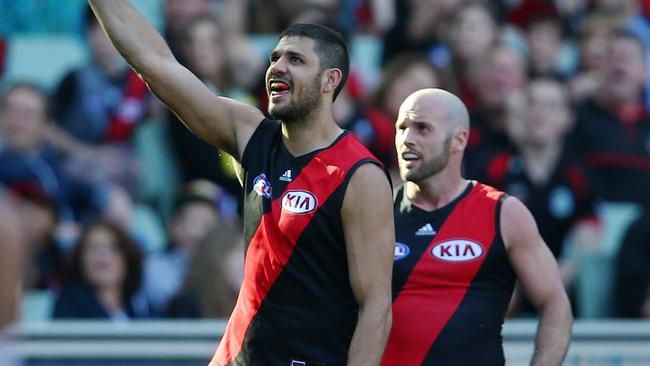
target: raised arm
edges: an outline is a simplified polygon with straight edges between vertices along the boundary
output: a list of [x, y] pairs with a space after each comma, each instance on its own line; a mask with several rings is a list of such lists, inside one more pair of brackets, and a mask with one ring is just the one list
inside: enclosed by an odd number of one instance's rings
[[540, 316], [535, 343], [535, 351], [531, 365], [560, 365], [565, 357], [569, 344], [571, 335], [572, 319], [570, 303], [563, 287], [555, 259], [540, 235], [534, 219], [530, 212], [520, 201], [513, 197], [508, 197], [503, 203], [501, 211], [501, 231], [509, 258], [529, 298], [538, 311]]
[[380, 168], [372, 164], [365, 164], [358, 169], [352, 177], [345, 194], [341, 215], [346, 243], [351, 286], [359, 305], [358, 321], [349, 350], [348, 365], [378, 365], [381, 360], [392, 322], [391, 301], [391, 279], [395, 237], [394, 232], [392, 198], [389, 182]]
[[239, 160], [247, 143], [258, 124], [263, 118], [263, 114], [255, 108], [233, 100], [215, 95], [195, 76], [187, 69], [178, 63], [160, 34], [135, 10], [124, 0], [88, 0], [104, 30], [120, 53], [147, 84], [152, 92], [170, 108], [194, 134], [206, 141], [228, 152]]

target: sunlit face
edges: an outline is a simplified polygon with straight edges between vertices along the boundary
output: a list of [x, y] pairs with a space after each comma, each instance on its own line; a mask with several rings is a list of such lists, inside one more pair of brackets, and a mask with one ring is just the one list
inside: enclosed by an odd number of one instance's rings
[[532, 66], [539, 72], [546, 72], [551, 71], [561, 47], [561, 34], [559, 29], [552, 23], [539, 23], [532, 26], [528, 33], [527, 39], [531, 62]]
[[116, 235], [106, 227], [98, 226], [91, 230], [87, 238], [81, 259], [82, 263], [82, 270], [86, 281], [94, 288], [109, 288], [122, 287], [126, 276], [126, 260], [123, 253], [120, 251]]
[[606, 77], [607, 81], [605, 85], [609, 97], [619, 100], [628, 100], [638, 98], [642, 91], [646, 76], [647, 71], [645, 65], [644, 51], [640, 45], [631, 39], [621, 38], [614, 38], [611, 42], [609, 49], [606, 72]]
[[537, 145], [542, 145], [558, 141], [568, 129], [570, 120], [567, 96], [562, 90], [562, 86], [556, 83], [548, 81], [538, 81], [531, 84], [528, 88], [528, 118], [526, 132], [528, 142]]
[[396, 135], [395, 139], [400, 175], [403, 180], [417, 183], [437, 174], [446, 167], [450, 156], [451, 135], [448, 130], [446, 121], [448, 117], [446, 111], [437, 103], [422, 103], [410, 98], [405, 101], [400, 110], [396, 126]]
[[468, 6], [461, 11], [452, 27], [452, 31], [450, 33], [453, 50], [461, 60], [468, 61], [475, 60], [480, 57], [484, 56], [485, 52], [492, 46], [496, 37], [496, 31], [494, 21], [486, 10], [480, 6]]
[[207, 204], [201, 202], [185, 204], [175, 215], [171, 227], [171, 236], [176, 247], [191, 255], [199, 245], [201, 241], [205, 239], [210, 229], [218, 222], [219, 218], [215, 209]]
[[323, 96], [321, 85], [321, 76], [320, 63], [317, 55], [314, 50], [315, 43], [313, 39], [302, 37], [283, 37], [271, 54], [269, 66], [266, 73], [266, 88], [269, 99], [268, 111], [271, 117], [288, 123], [301, 122], [314, 110], [320, 106]]
[[594, 31], [585, 38], [580, 45], [580, 55], [584, 68], [589, 71], [605, 72], [607, 65], [608, 43], [609, 38], [607, 29], [600, 29]]
[[12, 91], [6, 96], [0, 117], [0, 121], [1, 133], [5, 147], [18, 151], [33, 151], [38, 149], [44, 140], [48, 126], [46, 112], [46, 106], [42, 96], [32, 90], [25, 88], [17, 88]]
[[526, 77], [525, 72], [525, 64], [521, 57], [514, 51], [504, 48], [500, 48], [491, 52], [487, 59], [487, 65], [481, 70], [480, 87], [480, 94], [482, 102], [487, 108], [501, 108], [505, 106], [508, 98], [515, 92], [521, 90], [524, 86]]
[[208, 21], [201, 21], [193, 25], [189, 30], [189, 41], [187, 45], [187, 51], [193, 70], [200, 78], [207, 79], [219, 74], [222, 68], [223, 62], [223, 53], [220, 36], [220, 31], [215, 23]]

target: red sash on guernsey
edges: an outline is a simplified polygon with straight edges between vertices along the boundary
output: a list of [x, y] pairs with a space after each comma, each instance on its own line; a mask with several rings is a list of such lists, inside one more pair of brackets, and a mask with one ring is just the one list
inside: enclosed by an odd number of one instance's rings
[[[382, 362], [382, 366], [420, 365], [438, 336], [462, 301], [473, 279], [485, 260], [496, 235], [496, 207], [503, 193], [477, 182], [471, 192], [457, 204], [445, 221], [435, 237], [416, 264], [398, 296], [393, 303], [393, 324]], [[437, 244], [454, 239], [466, 240], [481, 244], [484, 254], [473, 260], [462, 262], [450, 262], [438, 259], [431, 253]], [[430, 285], [435, 278], [435, 285]]]
[[127, 75], [127, 80], [124, 88], [122, 97], [116, 109], [112, 114], [107, 135], [107, 140], [112, 142], [123, 141], [127, 139], [137, 124], [144, 115], [146, 107], [146, 98], [148, 91], [146, 84], [138, 76], [133, 70], [129, 69]]
[[295, 179], [286, 187], [285, 191], [309, 189], [317, 198], [316, 209], [306, 214], [292, 214], [282, 210], [281, 203], [283, 194], [273, 201], [271, 211], [264, 214], [258, 227], [250, 242], [245, 261], [244, 280], [235, 308], [230, 318], [223, 338], [209, 366], [225, 366], [236, 358], [242, 348], [246, 331], [260, 308], [262, 302], [287, 263], [301, 234], [321, 207], [329, 197], [345, 180], [350, 169], [357, 163], [371, 156], [350, 134], [341, 139], [333, 146], [316, 154]]

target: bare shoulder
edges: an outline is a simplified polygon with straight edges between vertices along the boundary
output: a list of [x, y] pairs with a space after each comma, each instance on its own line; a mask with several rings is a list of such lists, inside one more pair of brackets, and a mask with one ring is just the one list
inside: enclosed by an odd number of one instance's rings
[[380, 198], [385, 195], [390, 199], [392, 199], [391, 187], [385, 171], [379, 166], [373, 163], [365, 163], [357, 168], [351, 177], [346, 193], [346, 199], [356, 197], [361, 197], [376, 196]]
[[534, 217], [526, 206], [518, 199], [510, 196], [509, 196], [505, 198], [502, 204], [500, 216], [500, 227], [501, 233], [505, 246], [509, 249], [515, 245], [524, 245], [539, 237], [539, 232]]
[[[367, 163], [358, 167], [351, 177], [344, 196], [342, 211], [343, 219], [357, 221], [363, 218], [358, 216], [365, 211], [364, 216], [370, 211], [374, 213], [378, 212], [383, 215], [387, 211], [392, 212], [392, 193], [388, 178], [382, 168], [375, 164], [371, 163]], [[370, 205], [374, 210], [369, 210]]]

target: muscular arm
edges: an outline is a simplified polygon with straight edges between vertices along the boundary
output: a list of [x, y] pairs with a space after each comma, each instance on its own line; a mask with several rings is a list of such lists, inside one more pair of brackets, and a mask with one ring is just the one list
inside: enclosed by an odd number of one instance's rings
[[572, 319], [570, 305], [561, 280], [556, 262], [550, 251], [539, 234], [534, 218], [529, 211], [520, 201], [513, 197], [507, 197], [503, 204], [501, 212], [501, 232], [508, 252], [509, 258], [529, 298], [538, 311], [540, 316], [535, 344], [535, 352], [531, 365], [560, 365], [565, 357], [569, 344], [571, 335]]
[[359, 305], [358, 321], [350, 347], [347, 365], [379, 365], [392, 322], [391, 303], [391, 282], [394, 247], [394, 228], [391, 190], [385, 175], [380, 168], [372, 164], [365, 164], [358, 169], [352, 177], [346, 192], [341, 213], [346, 243], [351, 286]]
[[88, 0], [103, 28], [117, 49], [146, 83], [153, 93], [165, 103], [183, 122], [194, 134], [206, 141], [224, 150], [237, 158], [241, 157], [244, 148], [259, 122], [263, 119], [263, 114], [255, 108], [224, 97], [219, 97], [211, 93], [205, 85], [187, 69], [178, 63], [160, 34], [136, 11], [124, 0]]

